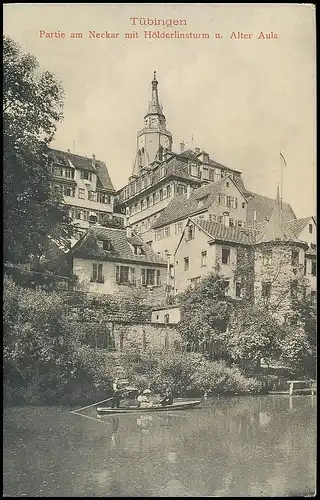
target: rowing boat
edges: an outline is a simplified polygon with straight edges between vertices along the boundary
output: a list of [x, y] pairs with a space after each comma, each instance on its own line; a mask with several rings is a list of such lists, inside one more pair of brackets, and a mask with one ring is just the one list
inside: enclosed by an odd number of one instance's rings
[[97, 407], [96, 411], [99, 414], [111, 414], [145, 412], [157, 412], [162, 411], [181, 410], [193, 408], [199, 405], [201, 401], [197, 400], [195, 401], [173, 402], [172, 405], [163, 406], [160, 404], [156, 404], [151, 407], [135, 407], [119, 408], [101, 407]]

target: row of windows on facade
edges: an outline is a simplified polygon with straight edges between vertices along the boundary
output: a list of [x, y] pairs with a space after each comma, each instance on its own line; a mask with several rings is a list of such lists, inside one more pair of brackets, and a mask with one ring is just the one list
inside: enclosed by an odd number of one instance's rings
[[[231, 175], [234, 180], [237, 177], [236, 174], [230, 174], [229, 172], [218, 169], [212, 168], [202, 167], [195, 163], [189, 163], [188, 172], [190, 176], [195, 177], [199, 179], [208, 180], [213, 182], [217, 182], [227, 175]], [[153, 173], [151, 172], [144, 175], [139, 179], [130, 183], [129, 185], [124, 188], [123, 193], [123, 198], [126, 199], [131, 196], [139, 192], [143, 189], [151, 185], [153, 180]], [[163, 178], [167, 173], [167, 166], [162, 166], [155, 172], [159, 171], [159, 179]], [[139, 162], [138, 160], [138, 166], [142, 168], [142, 160]]]
[[[242, 296], [243, 291], [243, 287], [241, 282], [236, 282], [235, 285], [235, 295], [237, 298], [241, 298]], [[222, 287], [226, 295], [230, 295], [230, 281], [226, 279], [222, 279]], [[198, 276], [190, 279], [190, 284], [195, 285], [200, 282], [202, 276]]]
[[[142, 200], [134, 205], [128, 207], [129, 213], [130, 216], [140, 212], [172, 196], [172, 186], [168, 185], [167, 187], [159, 189]], [[175, 187], [175, 194], [182, 194], [187, 191], [187, 187], [182, 184], [177, 184]]]
[[[268, 249], [265, 249], [263, 253], [263, 265], [272, 265], [273, 263], [273, 252], [272, 248]], [[291, 253], [291, 266], [293, 267], [297, 267], [300, 265], [299, 260], [299, 251], [297, 250], [292, 250]], [[310, 273], [312, 276], [316, 276], [316, 260], [312, 260], [311, 263], [311, 268]], [[304, 274], [308, 274], [307, 266], [308, 260], [309, 259], [304, 259]]]
[[103, 212], [95, 211], [96, 216], [90, 215], [90, 211], [86, 209], [75, 208], [71, 208], [70, 215], [72, 219], [76, 220], [80, 220], [88, 222], [97, 222], [101, 225], [104, 221], [105, 216], [106, 218], [107, 213]]
[[[56, 166], [54, 167], [53, 168], [53, 173], [55, 176], [68, 178], [70, 179], [74, 179], [75, 175], [75, 170], [70, 168], [65, 168]], [[87, 180], [92, 181], [92, 172], [87, 172], [89, 171], [79, 169], [80, 174], [80, 178], [83, 179]]]
[[[137, 276], [135, 267], [128, 266], [116, 265], [115, 268], [115, 280], [117, 284], [128, 285], [136, 286], [139, 281], [142, 286], [161, 286], [160, 271], [161, 270], [157, 270], [149, 268], [141, 268], [141, 275]], [[92, 263], [92, 271], [91, 282], [101, 283], [105, 283], [104, 272], [104, 267], [103, 263]]]
[[[178, 235], [182, 233], [183, 227], [183, 223], [180, 222], [173, 225], [175, 226], [167, 226], [155, 231], [155, 240], [158, 241], [169, 237], [173, 235]], [[224, 216], [218, 216], [215, 214], [209, 214], [207, 219], [211, 222], [215, 222], [220, 224], [224, 224]], [[245, 222], [241, 220], [236, 220], [230, 217], [229, 222], [229, 227], [245, 227]], [[201, 214], [193, 219], [197, 222], [206, 221], [206, 214]], [[194, 235], [191, 236], [186, 239], [193, 239]]]
[[[230, 263], [230, 259], [231, 249], [226, 247], [222, 247], [221, 254], [221, 260], [222, 264], [229, 265]], [[207, 264], [207, 252], [206, 250], [202, 250], [200, 255], [201, 259], [201, 267], [205, 267]], [[184, 257], [184, 271], [189, 271], [190, 267], [190, 258], [188, 257]], [[180, 261], [176, 261], [176, 266], [178, 266]]]
[[[110, 195], [103, 193], [95, 191], [88, 191], [88, 200], [104, 204], [111, 204], [111, 199]], [[75, 187], [71, 186], [63, 185], [55, 185], [55, 191], [62, 195], [71, 197], [75, 197]], [[85, 198], [85, 189], [81, 188], [78, 188], [78, 198], [84, 200]]]

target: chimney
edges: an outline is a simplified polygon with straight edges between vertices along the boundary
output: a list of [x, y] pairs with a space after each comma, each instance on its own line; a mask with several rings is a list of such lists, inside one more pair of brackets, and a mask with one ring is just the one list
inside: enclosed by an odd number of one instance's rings
[[201, 148], [197, 147], [196, 146], [195, 151], [198, 155], [200, 153], [200, 149]]
[[96, 159], [95, 154], [93, 154], [92, 157], [92, 165], [95, 169], [95, 165]]
[[191, 193], [191, 186], [189, 185], [187, 185], [187, 189], [186, 194], [187, 194], [187, 198], [189, 198]]
[[223, 211], [223, 222], [225, 226], [225, 227], [229, 227], [230, 225], [230, 212], [225, 211], [224, 213]]
[[184, 141], [180, 143], [180, 151], [181, 153], [184, 152], [185, 148], [185, 144]]
[[68, 147], [67, 152], [70, 153], [70, 149]]

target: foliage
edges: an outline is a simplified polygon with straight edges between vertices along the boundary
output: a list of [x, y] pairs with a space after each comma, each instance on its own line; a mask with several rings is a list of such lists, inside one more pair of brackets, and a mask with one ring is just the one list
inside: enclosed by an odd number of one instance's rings
[[136, 347], [132, 347], [120, 354], [119, 361], [129, 375], [131, 381], [140, 389], [149, 388], [155, 393], [163, 393], [167, 386], [170, 386], [175, 396], [182, 396], [192, 393], [201, 395], [205, 392], [218, 394], [229, 393], [247, 393], [260, 390], [260, 384], [245, 376], [237, 366], [228, 367], [225, 362], [208, 361], [202, 355], [191, 353], [184, 353], [171, 351], [167, 352], [151, 349], [144, 351]]
[[310, 343], [307, 335], [303, 330], [303, 329], [296, 326], [286, 324], [282, 326], [279, 342], [281, 343], [281, 349], [280, 360], [285, 364], [301, 373], [306, 372], [313, 373], [315, 370], [315, 366], [313, 354], [313, 349]]
[[178, 329], [183, 339], [190, 343], [194, 342], [199, 343], [212, 337], [216, 339], [219, 338], [220, 334], [225, 331], [229, 318], [231, 310], [231, 302], [225, 294], [225, 289], [224, 278], [218, 272], [213, 272], [204, 278], [194, 286], [188, 288], [180, 297], [181, 320], [178, 325]]
[[256, 379], [246, 377], [236, 365], [229, 366], [223, 361], [218, 361], [210, 362], [206, 361], [201, 363], [192, 377], [192, 380], [195, 388], [201, 393], [206, 392], [209, 394], [222, 394], [227, 393], [240, 394], [258, 392], [261, 390], [261, 384]]
[[72, 229], [67, 206], [62, 206], [60, 201], [53, 195], [51, 187], [52, 175], [48, 169], [47, 156], [48, 146], [56, 130], [56, 123], [62, 119], [63, 91], [60, 84], [50, 72], [40, 72], [38, 62], [34, 56], [22, 53], [18, 45], [12, 39], [3, 36], [4, 74], [3, 82], [4, 126], [4, 191], [4, 257], [6, 261], [17, 262], [26, 260], [30, 254], [41, 256], [45, 251], [48, 235], [66, 245]]
[[249, 361], [258, 366], [262, 357], [266, 362], [278, 356], [279, 352], [279, 347], [277, 339], [279, 332], [279, 323], [265, 310], [253, 305], [247, 304], [245, 307], [237, 308], [233, 311], [227, 331], [223, 339], [224, 347], [234, 360], [241, 364], [245, 361]]
[[24, 289], [15, 284], [11, 279], [4, 277], [4, 358], [7, 374], [11, 371], [19, 375], [19, 383], [24, 385], [24, 397], [31, 401], [31, 397], [44, 401], [50, 401], [54, 398], [61, 397], [69, 390], [70, 382], [74, 381], [76, 385], [86, 384], [92, 390], [100, 386], [105, 390], [110, 388], [112, 379], [114, 375], [114, 360], [103, 352], [95, 350], [83, 344], [83, 338], [86, 333], [79, 328], [77, 323], [70, 323], [65, 316], [65, 305], [60, 295], [54, 292], [49, 293], [42, 290], [34, 290]]

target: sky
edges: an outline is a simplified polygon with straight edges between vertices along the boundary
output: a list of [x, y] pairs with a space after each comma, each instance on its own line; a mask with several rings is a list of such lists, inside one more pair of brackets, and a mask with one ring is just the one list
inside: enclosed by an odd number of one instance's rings
[[[280, 150], [284, 155], [287, 165], [283, 170], [283, 199], [291, 204], [298, 218], [316, 214], [316, 90], [315, 8], [310, 4], [124, 4], [54, 4], [4, 4], [4, 33], [19, 43], [23, 52], [30, 52], [36, 56], [42, 69], [51, 71], [62, 84], [65, 92], [64, 121], [60, 123], [52, 146], [64, 150], [74, 150], [76, 154], [91, 156], [106, 162], [114, 186], [117, 190], [127, 183], [136, 153], [136, 137], [143, 124], [151, 94], [152, 71], [157, 71], [160, 98], [167, 121], [167, 127], [173, 134], [173, 149], [178, 152], [182, 140], [189, 147], [198, 147], [209, 153], [211, 158], [227, 166], [241, 171], [247, 189], [274, 198], [281, 175]], [[210, 38], [177, 39], [171, 38], [144, 38], [144, 31], [208, 33]], [[132, 24], [132, 17], [167, 20], [181, 20], [182, 25], [162, 26]], [[89, 38], [89, 31], [100, 33], [119, 33], [118, 38]], [[65, 38], [40, 36], [41, 29], [46, 33], [65, 32]], [[125, 39], [124, 33], [138, 32], [138, 39]], [[83, 38], [71, 38], [71, 32], [82, 32]], [[257, 38], [261, 32], [271, 34], [271, 38]]]

